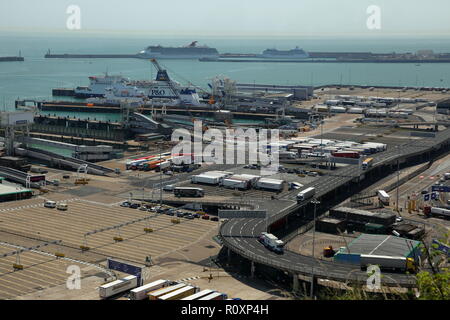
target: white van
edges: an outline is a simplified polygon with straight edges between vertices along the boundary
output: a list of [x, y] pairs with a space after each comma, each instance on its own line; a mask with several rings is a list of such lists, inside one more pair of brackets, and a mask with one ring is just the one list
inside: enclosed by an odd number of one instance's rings
[[57, 210], [61, 210], [64, 211], [68, 210], [68, 206], [67, 203], [61, 203], [57, 205]]
[[46, 202], [45, 200], [44, 207], [51, 208], [56, 208], [56, 202], [54, 201], [47, 200]]

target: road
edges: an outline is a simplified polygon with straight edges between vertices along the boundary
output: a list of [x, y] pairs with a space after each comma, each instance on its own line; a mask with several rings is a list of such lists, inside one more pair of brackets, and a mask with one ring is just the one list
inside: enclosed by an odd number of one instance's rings
[[[283, 255], [278, 255], [266, 249], [256, 240], [260, 233], [266, 230], [265, 220], [259, 219], [230, 219], [221, 225], [220, 234], [225, 245], [235, 252], [252, 261], [296, 274], [310, 275], [314, 273], [317, 277], [331, 280], [344, 281], [348, 280], [364, 283], [368, 277], [365, 273], [351, 265], [320, 260], [286, 250]], [[435, 138], [428, 138], [420, 140], [412, 140], [396, 148], [374, 155], [374, 164], [369, 170], [385, 164], [393, 164], [399, 159], [413, 156], [436, 148], [449, 141], [450, 137], [450, 130], [447, 130], [437, 133]], [[344, 185], [362, 173], [356, 165], [351, 165], [338, 170], [331, 176], [324, 176], [305, 187], [312, 186], [316, 188], [316, 197], [319, 198], [338, 187]], [[277, 205], [276, 201], [254, 202], [254, 208], [263, 208], [268, 210], [268, 224], [272, 223], [284, 217], [306, 205], [309, 201], [297, 204], [295, 200], [296, 191], [287, 192], [283, 199], [291, 201], [285, 207]], [[415, 278], [411, 275], [395, 273], [385, 273], [381, 284], [392, 286], [415, 286]]]

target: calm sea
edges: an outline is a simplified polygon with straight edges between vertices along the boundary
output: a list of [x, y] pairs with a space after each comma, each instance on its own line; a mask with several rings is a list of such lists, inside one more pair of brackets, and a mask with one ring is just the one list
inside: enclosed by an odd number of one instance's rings
[[[57, 87], [73, 87], [88, 84], [88, 76], [101, 74], [105, 72], [122, 75], [134, 79], [152, 79], [157, 74], [149, 61], [134, 59], [43, 59], [48, 48], [54, 53], [136, 53], [149, 45], [156, 44], [181, 46], [195, 40], [216, 48], [222, 53], [259, 53], [267, 48], [290, 49], [298, 46], [308, 51], [361, 51], [384, 52], [414, 52], [421, 49], [431, 49], [437, 52], [450, 52], [450, 39], [346, 39], [258, 38], [254, 39], [246, 38], [163, 38], [136, 36], [93, 36], [46, 34], [0, 33], [0, 56], [17, 55], [20, 51], [26, 62], [8, 62], [0, 63], [0, 105], [2, 110], [13, 110], [14, 100], [19, 98], [51, 99], [51, 89]], [[242, 82], [255, 83], [316, 85], [333, 83], [371, 85], [430, 86], [450, 87], [450, 64], [377, 64], [263, 63], [236, 63], [202, 62], [190, 60], [160, 60], [161, 64], [166, 67], [173, 78], [184, 84], [190, 83], [206, 89], [211, 78], [220, 75]]]

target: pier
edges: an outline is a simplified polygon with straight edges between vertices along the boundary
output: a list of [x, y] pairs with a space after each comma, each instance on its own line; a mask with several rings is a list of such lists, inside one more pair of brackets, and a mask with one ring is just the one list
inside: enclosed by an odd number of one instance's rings
[[24, 61], [24, 58], [20, 56], [10, 56], [8, 57], [0, 57], [0, 62], [9, 62]]

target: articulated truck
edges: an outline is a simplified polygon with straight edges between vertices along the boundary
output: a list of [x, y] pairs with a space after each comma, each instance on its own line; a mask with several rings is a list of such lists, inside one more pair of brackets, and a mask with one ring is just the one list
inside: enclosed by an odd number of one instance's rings
[[167, 280], [158, 280], [153, 282], [152, 282], [142, 286], [136, 288], [130, 291], [130, 299], [133, 300], [143, 300], [147, 298], [147, 293], [158, 289], [166, 287], [170, 285], [171, 281]]
[[423, 209], [423, 213], [428, 217], [442, 217], [449, 218], [450, 216], [450, 210], [448, 209], [436, 207], [432, 207], [426, 206]]
[[266, 232], [262, 232], [258, 240], [261, 243], [267, 248], [272, 251], [276, 253], [281, 254], [284, 252], [283, 245], [284, 247], [284, 242], [280, 240], [275, 236]]
[[301, 202], [311, 198], [315, 195], [315, 189], [316, 188], [310, 187], [306, 189], [305, 189], [298, 193], [297, 198], [297, 202]]
[[367, 255], [361, 254], [360, 259], [360, 265], [362, 269], [366, 269], [370, 265], [378, 265], [381, 270], [385, 270], [406, 272], [407, 271], [411, 273], [416, 273], [416, 267], [414, 259], [406, 257], [397, 257], [377, 255]]
[[390, 201], [390, 197], [388, 193], [383, 190], [378, 190], [377, 193], [379, 201], [383, 204], [389, 206]]
[[363, 160], [362, 165], [362, 169], [365, 170], [366, 170], [372, 166], [374, 159], [372, 158], [365, 158], [367, 159]]
[[115, 281], [105, 284], [99, 287], [99, 295], [101, 299], [105, 299], [124, 292], [132, 289], [137, 287], [138, 283], [137, 282], [137, 277], [132, 275], [131, 275], [121, 279], [119, 279]]

